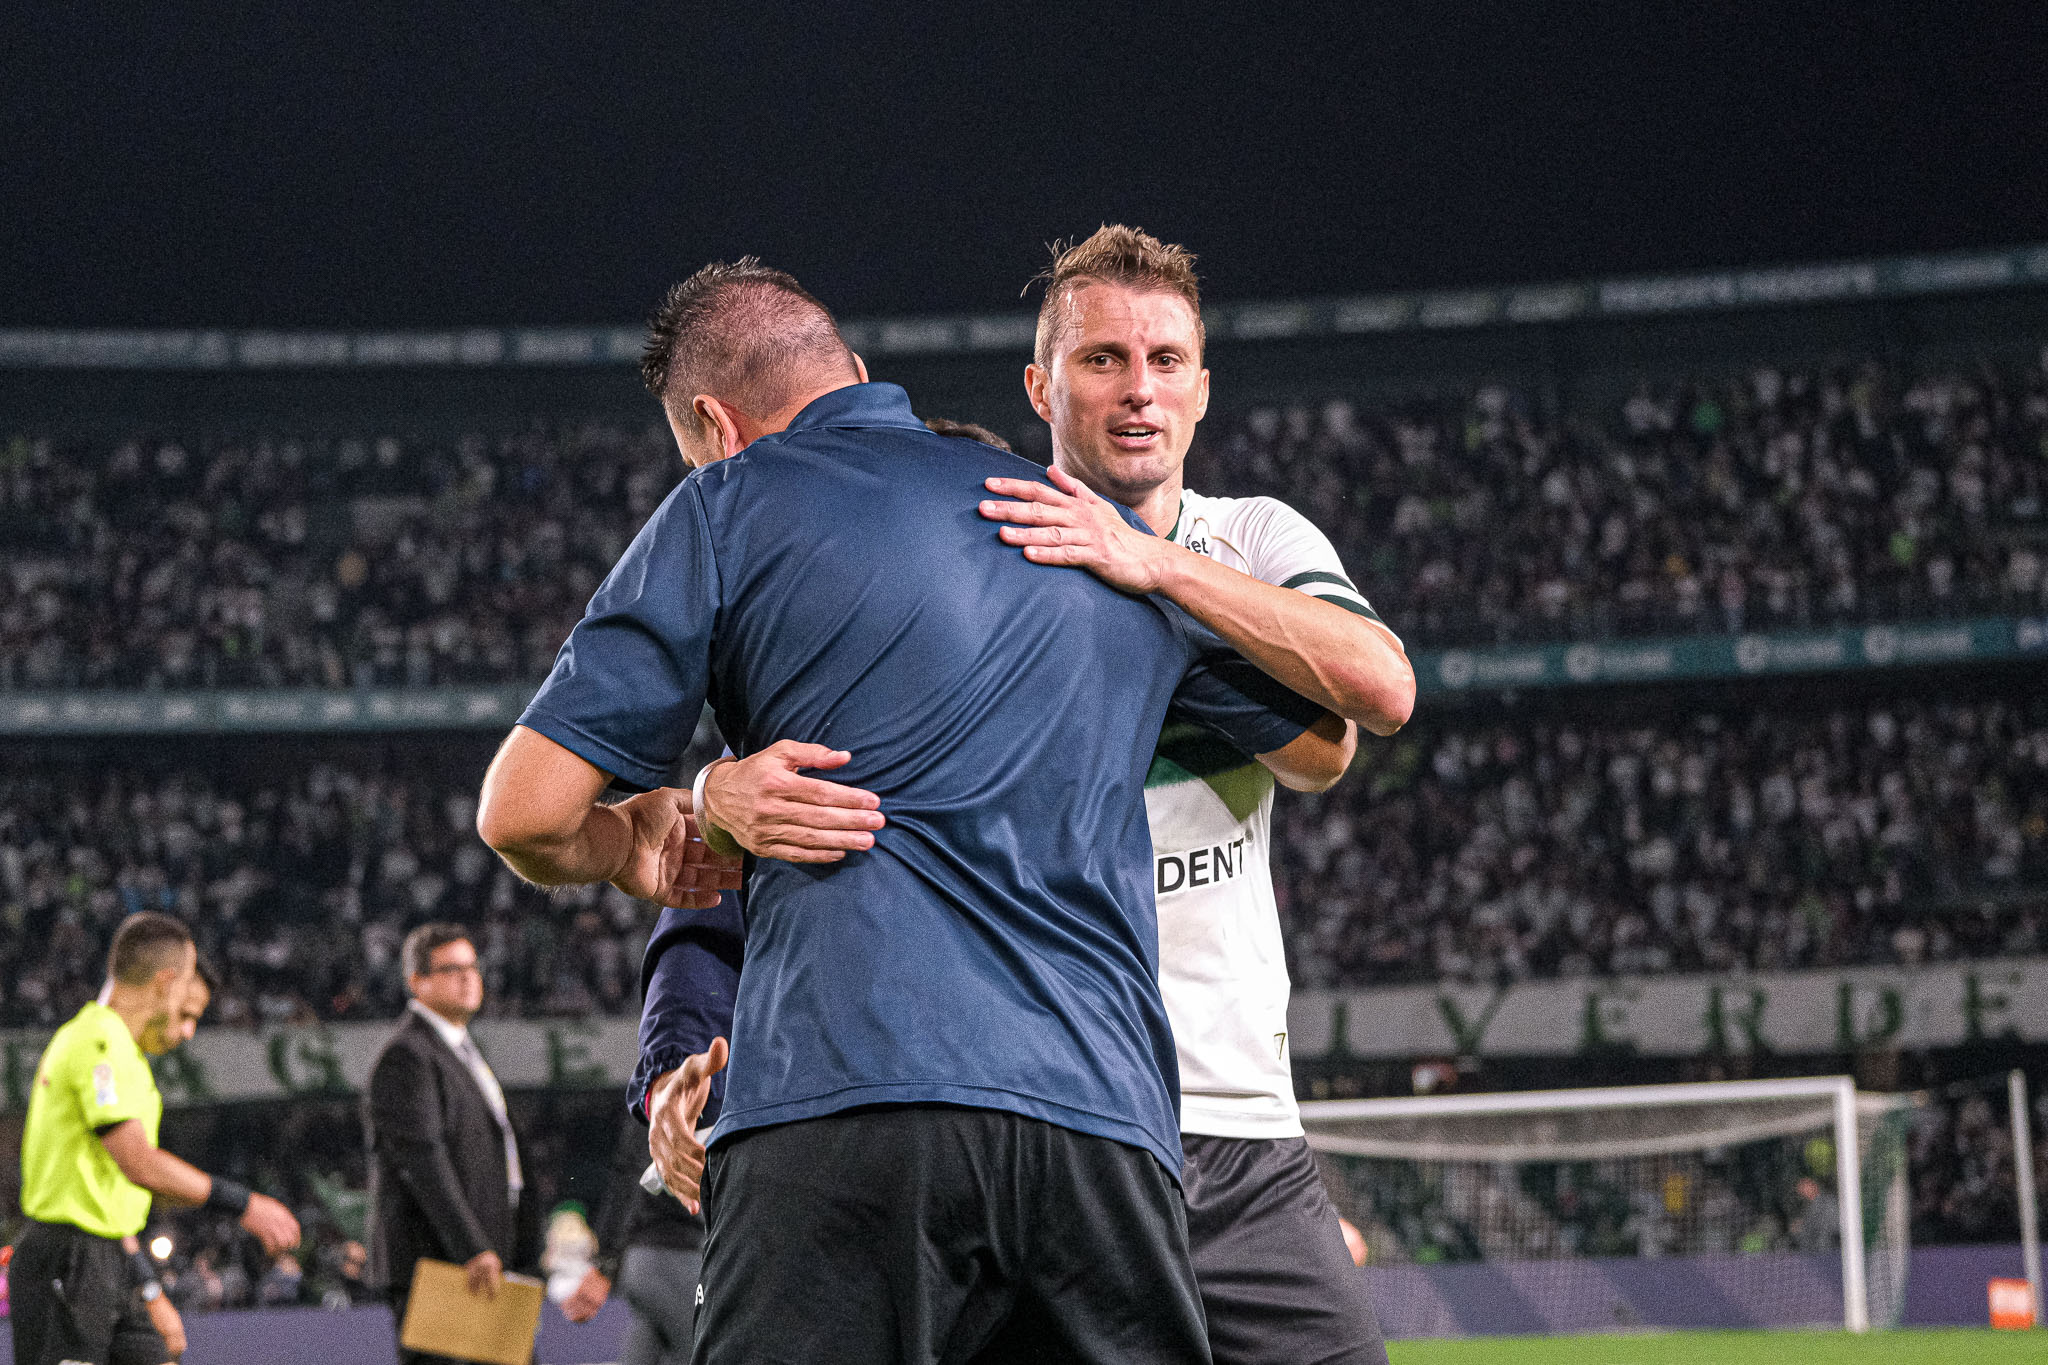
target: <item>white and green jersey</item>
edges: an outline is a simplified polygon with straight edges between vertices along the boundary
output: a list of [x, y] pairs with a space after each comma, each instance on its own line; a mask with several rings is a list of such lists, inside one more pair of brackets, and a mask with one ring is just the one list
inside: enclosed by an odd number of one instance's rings
[[[1290, 989], [1270, 869], [1270, 817], [1275, 783], [1267, 770], [1209, 731], [1170, 715], [1146, 780], [1146, 802], [1155, 853], [1161, 988], [1179, 1052], [1182, 1132], [1236, 1138], [1284, 1138], [1303, 1134], [1291, 1080], [1287, 1014]], [[1212, 498], [1185, 491], [1170, 540], [1263, 581], [1309, 593], [1371, 619], [1380, 619], [1346, 574], [1331, 542], [1302, 516], [1274, 498]]]

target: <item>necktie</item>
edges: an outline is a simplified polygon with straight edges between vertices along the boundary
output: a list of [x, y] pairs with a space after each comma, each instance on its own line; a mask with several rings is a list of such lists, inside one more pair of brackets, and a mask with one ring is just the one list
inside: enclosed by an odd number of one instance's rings
[[456, 1050], [477, 1082], [500, 1130], [504, 1148], [508, 1181], [508, 1198], [515, 1203], [523, 1187], [523, 1177], [517, 1147], [503, 1093], [498, 1081], [469, 1036], [465, 1032]]

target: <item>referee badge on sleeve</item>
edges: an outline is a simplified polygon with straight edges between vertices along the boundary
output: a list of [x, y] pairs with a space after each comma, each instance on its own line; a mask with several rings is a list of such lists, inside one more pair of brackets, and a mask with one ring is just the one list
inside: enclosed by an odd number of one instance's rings
[[118, 1103], [114, 1080], [113, 1068], [107, 1063], [101, 1063], [94, 1066], [92, 1076], [95, 1103], [102, 1107], [112, 1107]]

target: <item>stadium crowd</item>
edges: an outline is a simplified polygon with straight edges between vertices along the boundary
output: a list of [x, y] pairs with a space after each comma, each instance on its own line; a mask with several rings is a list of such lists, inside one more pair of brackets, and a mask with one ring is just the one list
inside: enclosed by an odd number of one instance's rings
[[2013, 699], [1949, 703], [1891, 700], [1803, 715], [1745, 706], [1650, 723], [1587, 715], [1460, 727], [1421, 726], [1367, 750], [1366, 769], [1320, 798], [1291, 799], [1276, 806], [1274, 868], [1297, 986], [1355, 986], [1436, 979], [1506, 982], [1541, 977], [1924, 962], [2048, 948], [2048, 701], [2025, 694]]
[[165, 777], [104, 765], [23, 766], [0, 777], [0, 1023], [53, 1025], [98, 991], [109, 937], [125, 915], [143, 909], [173, 912], [192, 925], [202, 954], [223, 978], [208, 1024], [248, 1026], [311, 1019], [390, 1018], [405, 1002], [397, 949], [408, 927], [429, 920], [454, 920], [473, 927], [486, 981], [487, 1012], [582, 1016], [630, 1012], [636, 1000], [640, 952], [653, 915], [644, 905], [601, 885], [547, 896], [521, 882], [474, 837], [475, 780], [315, 760], [290, 776], [187, 772]]
[[0, 447], [0, 510], [11, 530], [0, 555], [0, 687], [338, 687], [537, 681], [597, 584], [681, 472], [667, 432], [593, 424], [439, 440], [242, 438], [195, 441], [143, 436], [106, 446], [18, 438]]
[[[1651, 723], [1585, 713], [1465, 726], [1424, 723], [1368, 749], [1360, 771], [1328, 794], [1277, 803], [1274, 867], [1294, 976], [1300, 986], [1361, 986], [1433, 979], [1503, 982], [1545, 977], [1924, 961], [2048, 950], [2048, 700], [2022, 697], [1950, 702], [1884, 700], [1818, 713], [1744, 708]], [[214, 1017], [225, 1024], [387, 1016], [403, 1000], [394, 954], [407, 927], [432, 918], [475, 925], [494, 1010], [571, 1016], [630, 1011], [649, 911], [609, 889], [544, 896], [521, 883], [473, 837], [476, 754], [437, 762], [418, 745], [407, 765], [332, 755], [289, 764], [153, 774], [109, 763], [24, 763], [0, 777], [0, 1022], [28, 1024], [60, 1020], [96, 989], [107, 935], [133, 909], [167, 909], [189, 920], [226, 979]]]
[[[1558, 417], [1497, 386], [1455, 399], [1370, 408], [1344, 399], [1212, 416], [1188, 461], [1189, 484], [1208, 493], [1279, 495], [1329, 531], [1367, 592], [1412, 646], [1750, 629], [2048, 608], [2048, 370], [1953, 369], [1915, 377], [1866, 364], [1812, 374], [1763, 369], [1732, 379], [1643, 387], [1612, 412]], [[537, 680], [603, 572], [682, 471], [661, 426], [591, 422], [458, 436], [139, 435], [113, 443], [18, 436], [0, 445], [0, 688], [410, 685]]]
[[1872, 363], [1812, 374], [1762, 368], [1734, 379], [1639, 387], [1614, 413], [1550, 417], [1504, 386], [1484, 387], [1461, 404], [1417, 403], [1372, 412], [1348, 401], [1255, 410], [1220, 420], [1189, 456], [1188, 484], [1208, 493], [1277, 495], [1329, 532], [1363, 587], [1413, 646], [1750, 630], [1999, 611], [2042, 611], [2048, 593], [2048, 350], [2018, 375], [1983, 367], [1907, 377]]

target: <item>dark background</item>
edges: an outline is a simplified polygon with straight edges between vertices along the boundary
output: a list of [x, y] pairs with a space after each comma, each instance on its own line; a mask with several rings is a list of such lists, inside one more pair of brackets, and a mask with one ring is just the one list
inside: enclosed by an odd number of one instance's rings
[[0, 28], [0, 325], [408, 325], [631, 321], [672, 280], [708, 258], [754, 251], [793, 270], [845, 315], [1011, 308], [1049, 240], [1122, 218], [1198, 249], [1213, 298], [1490, 283], [2048, 240], [2048, 6], [1711, 3], [1699, 6], [1370, 4], [1244, 14], [1248, 6], [1064, 7], [809, 5], [441, 6], [410, 3], [333, 6], [17, 6]]

